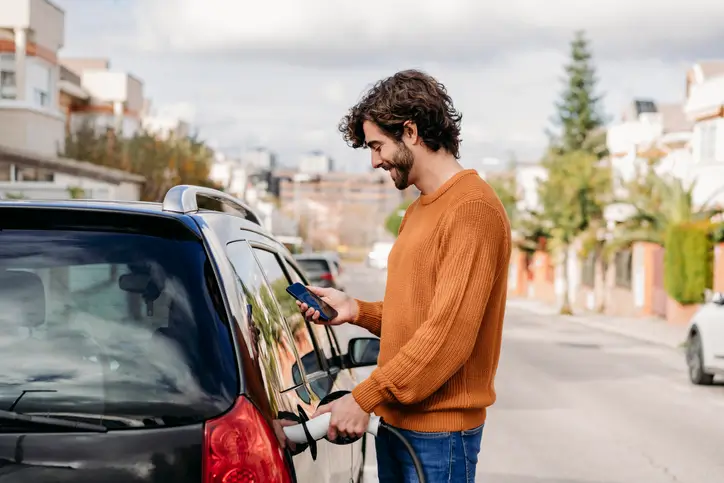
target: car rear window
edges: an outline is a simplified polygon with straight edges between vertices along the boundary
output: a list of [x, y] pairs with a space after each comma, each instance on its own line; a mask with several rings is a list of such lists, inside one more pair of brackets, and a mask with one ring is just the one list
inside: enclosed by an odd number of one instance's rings
[[212, 417], [228, 409], [239, 386], [231, 338], [215, 278], [201, 242], [195, 239], [175, 239], [143, 234], [101, 231], [2, 229], [0, 233], [0, 359], [4, 368], [0, 375], [0, 407], [24, 413], [40, 413], [104, 424], [111, 428], [162, 426], [192, 423]]
[[298, 258], [297, 263], [304, 271], [312, 273], [319, 272], [329, 272], [329, 267], [327, 260], [315, 259], [305, 259], [299, 260]]

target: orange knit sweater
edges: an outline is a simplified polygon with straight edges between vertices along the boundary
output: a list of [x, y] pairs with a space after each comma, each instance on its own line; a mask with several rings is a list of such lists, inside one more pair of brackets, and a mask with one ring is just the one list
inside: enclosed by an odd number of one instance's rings
[[401, 225], [399, 235], [389, 255], [386, 291], [383, 302], [357, 301], [359, 312], [354, 323], [380, 336], [381, 344], [377, 368], [352, 391], [353, 397], [363, 409], [381, 416], [391, 425], [405, 429], [430, 432], [467, 430], [485, 422], [486, 410], [495, 400], [494, 379], [498, 365], [507, 292], [507, 282], [511, 245], [510, 225], [504, 207], [492, 188], [473, 170], [465, 170], [456, 174], [434, 193], [422, 195], [408, 208]]

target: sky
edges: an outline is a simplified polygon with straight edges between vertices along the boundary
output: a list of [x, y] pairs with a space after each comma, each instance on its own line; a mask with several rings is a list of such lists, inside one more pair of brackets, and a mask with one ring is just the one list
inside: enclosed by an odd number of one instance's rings
[[144, 80], [145, 93], [158, 114], [179, 116], [192, 123], [211, 146], [233, 155], [261, 145], [277, 153], [281, 163], [293, 166], [306, 151], [321, 150], [331, 155], [342, 168], [353, 172], [369, 168], [369, 152], [348, 148], [337, 130], [338, 121], [372, 83], [406, 68], [420, 68], [443, 82], [463, 116], [461, 160], [465, 166], [485, 169], [489, 158], [535, 162], [541, 157], [557, 98], [563, 88], [563, 75], [574, 30], [584, 29], [590, 39], [606, 116], [613, 123], [633, 98], [648, 98], [663, 102], [684, 102], [686, 70], [695, 62], [724, 56], [717, 47], [724, 44], [724, 30], [719, 26], [724, 15], [723, 0], [507, 0], [503, 2], [472, 0], [367, 0], [363, 2], [319, 0], [53, 0], [66, 11], [66, 40], [61, 57], [109, 57], [112, 68], [132, 73]]

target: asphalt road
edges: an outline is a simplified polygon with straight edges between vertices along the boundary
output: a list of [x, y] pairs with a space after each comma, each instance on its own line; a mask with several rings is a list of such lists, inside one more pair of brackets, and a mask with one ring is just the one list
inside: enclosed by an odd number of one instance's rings
[[[489, 411], [483, 441], [477, 481], [491, 483], [724, 483], [724, 384], [699, 388], [688, 383], [683, 356], [680, 352], [590, 328], [556, 317], [550, 317], [510, 308], [506, 319], [503, 347], [496, 383], [497, 401]], [[346, 287], [352, 296], [372, 300], [382, 299], [386, 272], [350, 265], [345, 271]], [[367, 470], [368, 481], [376, 482], [374, 454], [372, 449]], [[366, 331], [361, 329], [351, 328], [345, 330], [349, 337]]]

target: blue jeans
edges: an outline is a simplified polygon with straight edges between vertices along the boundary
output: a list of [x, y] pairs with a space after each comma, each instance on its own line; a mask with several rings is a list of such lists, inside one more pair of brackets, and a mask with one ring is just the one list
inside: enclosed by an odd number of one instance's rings
[[[458, 432], [427, 433], [398, 429], [414, 449], [423, 467], [427, 483], [474, 483], [477, 463], [480, 450], [484, 424], [474, 429]], [[379, 483], [418, 483], [417, 475], [411, 458], [404, 445], [391, 433], [381, 428], [375, 442], [378, 466]]]

